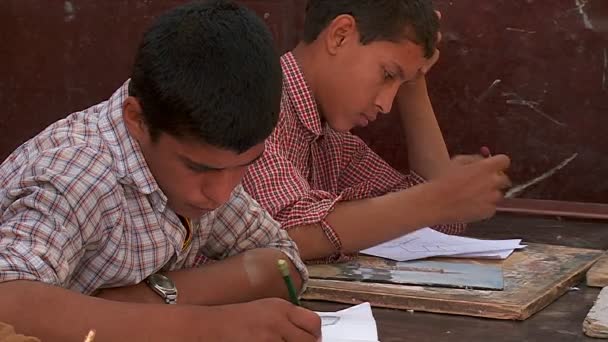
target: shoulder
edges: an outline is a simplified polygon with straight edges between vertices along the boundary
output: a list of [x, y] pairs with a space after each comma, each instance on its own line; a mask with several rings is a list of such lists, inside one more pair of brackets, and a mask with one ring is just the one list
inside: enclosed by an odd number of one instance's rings
[[54, 193], [65, 198], [72, 207], [93, 206], [99, 205], [101, 199], [114, 195], [119, 190], [120, 186], [112, 166], [111, 155], [95, 146], [84, 144], [58, 147], [38, 152], [17, 169], [6, 187], [13, 190], [39, 188], [44, 189], [46, 193]]

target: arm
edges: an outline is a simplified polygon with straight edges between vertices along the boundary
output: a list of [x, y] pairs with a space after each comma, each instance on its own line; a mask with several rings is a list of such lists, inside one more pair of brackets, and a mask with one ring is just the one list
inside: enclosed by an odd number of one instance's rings
[[[215, 305], [239, 303], [246, 302], [258, 299], [275, 297], [289, 299], [287, 289], [280, 275], [276, 265], [279, 258], [285, 259], [290, 265], [292, 278], [298, 289], [302, 289], [302, 277], [288, 257], [278, 250], [270, 248], [262, 248], [247, 251], [224, 260], [199, 267], [168, 272], [164, 273], [175, 283], [179, 293], [178, 304], [197, 305]], [[96, 296], [110, 300], [126, 302], [143, 303], [164, 303], [160, 296], [153, 292], [144, 282], [136, 285], [127, 287], [102, 289]]]
[[[173, 271], [165, 273], [174, 281], [179, 292], [178, 303], [185, 304], [212, 305], [244, 302], [262, 298], [277, 297], [288, 299], [287, 289], [277, 268], [277, 260], [281, 258], [286, 260], [290, 265], [294, 285], [301, 289], [307, 277], [306, 269], [300, 259], [295, 244], [273, 219], [239, 186], [230, 201], [217, 211], [209, 241], [199, 252], [210, 258], [223, 260], [195, 268]], [[145, 283], [129, 287], [104, 290], [98, 295], [103, 298], [124, 301], [161, 303], [160, 297], [148, 288]]]
[[0, 283], [0, 321], [6, 322], [14, 326], [19, 332], [39, 337], [44, 341], [82, 341], [90, 329], [96, 329], [96, 342], [133, 341], [163, 342], [168, 341], [276, 341], [317, 341], [320, 335], [320, 319], [317, 314], [278, 299], [270, 299], [235, 305], [213, 306], [207, 307], [178, 305], [121, 303], [88, 296], [38, 282], [20, 280], [10, 282]]
[[[496, 170], [508, 168], [509, 160], [504, 156], [467, 165], [450, 162], [447, 172], [439, 179], [427, 183], [416, 185], [417, 181], [414, 176], [405, 176], [393, 169], [358, 138], [347, 134], [343, 143], [344, 161], [339, 181], [340, 195], [335, 195], [325, 191], [311, 189], [307, 181], [291, 163], [280, 155], [274, 146], [267, 147], [264, 158], [252, 166], [245, 179], [246, 189], [279, 221], [298, 245], [303, 259], [308, 260], [330, 257], [329, 262], [341, 253], [353, 253], [423, 227], [455, 222], [464, 222], [493, 215], [495, 203], [501, 195], [499, 189], [506, 184], [505, 178], [495, 177]], [[443, 227], [461, 229], [462, 225], [452, 224]]]
[[203, 324], [209, 331], [221, 323], [221, 316], [214, 314], [214, 310], [210, 308], [164, 305], [149, 305], [111, 302], [44, 284], [39, 282], [22, 280], [0, 283], [0, 320], [12, 324], [19, 332], [39, 337], [44, 341], [82, 341], [90, 329], [96, 329], [96, 341], [133, 341], [137, 340], [154, 341], [186, 340], [194, 341], [203, 336], [203, 329], [192, 329]]
[[397, 95], [397, 104], [408, 148], [408, 159], [410, 169], [414, 171], [426, 179], [431, 180], [435, 178], [445, 171], [449, 165], [450, 158], [427, 91], [426, 78], [422, 75], [414, 81], [402, 85]]
[[[341, 252], [347, 254], [354, 253], [392, 239], [422, 227], [437, 224], [443, 220], [438, 213], [440, 205], [439, 196], [435, 195], [433, 188], [426, 185], [420, 185], [404, 191], [394, 192], [381, 196], [337, 203], [332, 211], [324, 218], [327, 223], [340, 238], [342, 247]], [[302, 258], [306, 260], [324, 258], [336, 253], [336, 249], [329, 241], [320, 224], [310, 224], [297, 227], [289, 230], [289, 234], [302, 250]], [[404, 205], [404, 203], [416, 203], [416, 205]]]

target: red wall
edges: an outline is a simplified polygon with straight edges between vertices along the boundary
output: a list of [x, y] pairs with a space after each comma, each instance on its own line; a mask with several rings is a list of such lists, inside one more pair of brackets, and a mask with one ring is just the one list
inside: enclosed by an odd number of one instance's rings
[[[542, 182], [524, 192], [521, 197], [569, 201], [608, 202], [608, 139], [605, 133], [608, 121], [608, 0], [503, 1], [439, 0], [435, 4], [443, 13], [442, 25], [443, 37], [441, 61], [429, 75], [430, 92], [451, 153], [475, 152], [482, 145], [489, 145], [494, 151], [509, 153], [513, 160], [512, 176], [515, 183], [520, 184], [545, 173], [576, 153], [576, 158]], [[14, 148], [50, 123], [70, 113], [105, 99], [127, 78], [132, 57], [141, 33], [153, 17], [168, 8], [184, 2], [175, 0], [114, 0], [110, 1], [4, 0], [0, 2], [0, 151], [1, 160]], [[269, 25], [283, 51], [294, 46], [303, 22], [305, 0], [245, 0]], [[386, 117], [365, 130], [356, 131], [377, 151], [397, 168], [405, 169], [407, 165], [404, 141], [397, 123], [398, 118], [394, 115]], [[488, 91], [491, 84], [498, 79], [502, 81]]]

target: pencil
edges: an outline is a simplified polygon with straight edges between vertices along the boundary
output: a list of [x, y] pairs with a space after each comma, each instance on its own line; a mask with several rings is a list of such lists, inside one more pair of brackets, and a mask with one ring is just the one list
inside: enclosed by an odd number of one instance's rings
[[279, 259], [277, 263], [278, 268], [282, 276], [287, 287], [291, 302], [295, 305], [300, 306], [300, 302], [298, 298], [297, 293], [294, 286], [290, 276], [289, 268], [287, 262], [283, 259]]
[[84, 342], [93, 342], [95, 337], [95, 330], [90, 330], [87, 335]]

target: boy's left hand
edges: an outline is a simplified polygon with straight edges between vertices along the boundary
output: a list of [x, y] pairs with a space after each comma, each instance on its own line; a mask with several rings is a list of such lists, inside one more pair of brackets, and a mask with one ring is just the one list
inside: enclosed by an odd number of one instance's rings
[[[422, 77], [428, 73], [438, 60], [440, 55], [440, 51], [436, 48], [434, 54], [428, 60], [426, 64], [419, 70], [419, 74], [418, 77]], [[441, 42], [442, 36], [441, 32], [439, 30], [437, 34], [436, 46]], [[440, 11], [435, 11], [439, 20], [441, 20], [442, 16]]]

